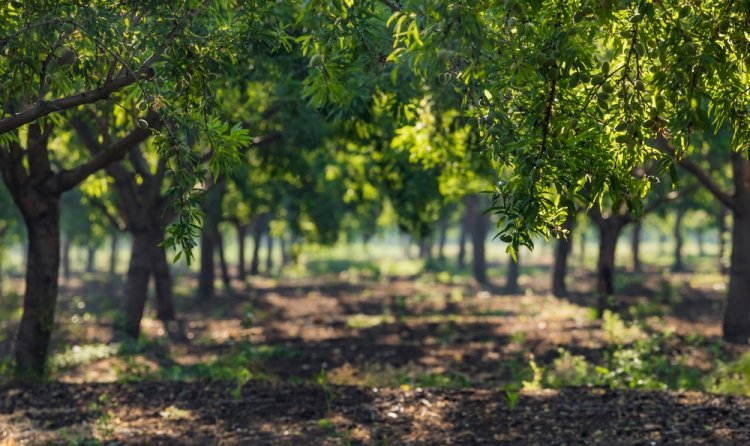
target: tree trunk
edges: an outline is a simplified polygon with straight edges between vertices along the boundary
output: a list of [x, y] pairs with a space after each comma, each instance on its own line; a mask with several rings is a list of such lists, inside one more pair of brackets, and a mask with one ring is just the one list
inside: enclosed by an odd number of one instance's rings
[[252, 258], [251, 262], [250, 275], [256, 276], [259, 274], [260, 256], [260, 248], [262, 237], [264, 232], [264, 228], [263, 217], [259, 217], [257, 221], [255, 222], [253, 230], [253, 240], [254, 242]]
[[71, 249], [72, 243], [70, 235], [66, 234], [65, 239], [63, 246], [62, 257], [62, 261], [63, 277], [67, 282], [70, 278], [71, 272], [70, 265], [70, 261]]
[[147, 232], [143, 231], [133, 232], [133, 238], [131, 250], [131, 254], [125, 287], [126, 293], [126, 301], [125, 308], [126, 318], [124, 330], [126, 335], [134, 339], [138, 339], [140, 332], [140, 325], [144, 310], [147, 297], [148, 287], [151, 270], [151, 259], [153, 255], [152, 238]]
[[750, 213], [739, 210], [733, 213], [734, 223], [732, 231], [732, 241], [731, 264], [729, 270], [729, 283], [727, 301], [725, 308], [723, 324], [723, 331], [724, 339], [732, 343], [747, 344], [750, 333]]
[[632, 234], [631, 243], [631, 250], [633, 266], [633, 271], [637, 273], [642, 272], [642, 267], [640, 259], [640, 247], [642, 227], [642, 223], [640, 221], [635, 223]]
[[704, 257], [705, 255], [705, 241], [704, 239], [705, 233], [703, 229], [700, 229], [696, 230], [696, 240], [698, 247], [698, 256], [700, 257]]
[[238, 281], [245, 281], [246, 276], [245, 249], [246, 234], [247, 226], [242, 224], [236, 224], [237, 237], [238, 241]]
[[215, 243], [215, 233], [211, 228], [207, 228], [205, 221], [202, 231], [200, 249], [200, 262], [199, 283], [197, 293], [198, 300], [203, 301], [214, 299], [214, 291], [215, 269], [214, 259]]
[[116, 274], [117, 258], [117, 252], [119, 235], [117, 233], [113, 233], [111, 237], [109, 267], [109, 272], [110, 278], [114, 278]]
[[419, 243], [419, 258], [428, 262], [432, 259], [431, 250], [432, 247], [430, 237], [426, 236], [420, 238]]
[[160, 245], [163, 238], [159, 238], [151, 245], [152, 259], [152, 267], [156, 291], [156, 300], [157, 318], [167, 326], [168, 322], [176, 319], [173, 298], [173, 286], [171, 272], [164, 247]]
[[484, 211], [482, 204], [481, 195], [470, 195], [467, 201], [467, 212], [471, 212], [472, 217], [471, 234], [473, 254], [472, 257], [472, 266], [473, 276], [477, 283], [484, 285], [488, 284], [485, 250], [485, 244], [489, 223], [489, 217]]
[[520, 259], [520, 252], [516, 254], [517, 259], [516, 257], [515, 261], [510, 255], [509, 260], [508, 268], [506, 276], [506, 284], [504, 290], [505, 294], [519, 294], [520, 288], [518, 283], [518, 279], [520, 274], [520, 267], [519, 263]]
[[733, 214], [732, 243], [731, 263], [729, 273], [729, 281], [728, 292], [723, 321], [723, 336], [726, 341], [746, 345], [750, 336], [750, 162], [746, 160], [744, 154], [736, 152], [732, 154], [733, 180], [735, 188]]
[[461, 220], [458, 244], [459, 244], [459, 249], [457, 259], [457, 265], [459, 269], [465, 269], [466, 244], [467, 232], [470, 231], [471, 222], [472, 216], [468, 208], [468, 201], [470, 201], [469, 196], [464, 198], [464, 203], [466, 208], [463, 216]]
[[2, 227], [0, 230], [0, 299], [3, 299], [4, 281], [3, 283], [4, 277], [4, 271], [5, 249], [5, 234], [8, 227]]
[[267, 243], [266, 266], [266, 274], [271, 275], [273, 268], [273, 254], [274, 242], [269, 229], [267, 233]]
[[60, 220], [59, 195], [47, 195], [43, 197], [38, 193], [32, 193], [33, 197], [22, 198], [35, 200], [37, 203], [19, 203], [25, 220], [28, 237], [28, 246], [26, 276], [26, 287], [23, 306], [23, 313], [15, 343], [16, 378], [23, 380], [39, 380], [44, 374], [49, 344], [54, 323], [58, 286], [58, 275], [60, 259]]
[[86, 249], [86, 255], [87, 253], [86, 262], [86, 273], [95, 273], [95, 262], [96, 246], [89, 245]]
[[567, 237], [558, 239], [555, 248], [554, 258], [555, 256], [552, 278], [552, 292], [555, 297], [564, 297], [568, 294], [565, 281], [567, 274], [567, 265], [572, 243], [572, 231], [573, 223], [572, 216], [568, 216], [562, 226], [563, 229], [568, 231]]
[[613, 217], [599, 225], [600, 242], [599, 251], [599, 256], [597, 266], [597, 291], [598, 295], [597, 310], [599, 316], [601, 317], [608, 306], [609, 298], [614, 294], [615, 288], [614, 284], [615, 276], [615, 255], [617, 243], [622, 226], [615, 219], [618, 217]]
[[215, 234], [215, 238], [218, 251], [222, 276], [222, 280], [224, 287], [227, 292], [231, 293], [232, 288], [228, 265], [226, 261], [222, 234], [218, 231]]
[[682, 249], [683, 251], [683, 245], [682, 224], [685, 213], [684, 209], [677, 209], [674, 231], [675, 246], [674, 249], [674, 262], [672, 268], [672, 272], [681, 272], [685, 271], [685, 266], [683, 262]]

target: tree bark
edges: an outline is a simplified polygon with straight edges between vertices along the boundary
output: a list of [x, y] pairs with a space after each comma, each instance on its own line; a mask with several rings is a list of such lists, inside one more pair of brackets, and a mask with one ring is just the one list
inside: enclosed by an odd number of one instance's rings
[[672, 268], [672, 272], [681, 272], [685, 271], [685, 267], [682, 254], [683, 246], [682, 224], [685, 213], [684, 209], [678, 208], [676, 212], [676, 217], [674, 231], [675, 246], [674, 249], [674, 262]]
[[289, 264], [291, 259], [291, 255], [289, 251], [289, 247], [287, 245], [286, 237], [282, 234], [279, 239], [280, 243], [281, 259], [281, 267], [284, 268]]
[[134, 339], [138, 339], [140, 332], [140, 325], [144, 310], [147, 297], [148, 287], [151, 270], [153, 251], [153, 238], [145, 231], [140, 232], [133, 232], [133, 238], [131, 250], [131, 254], [125, 288], [126, 297], [125, 308], [126, 318], [124, 330], [127, 335]]
[[573, 223], [572, 216], [568, 216], [562, 226], [564, 230], [568, 231], [567, 237], [558, 239], [555, 248], [553, 273], [552, 274], [552, 292], [555, 297], [566, 297], [568, 293], [565, 280], [567, 276], [567, 268], [568, 258], [571, 250], [572, 242], [571, 238], [572, 234]]
[[729, 271], [729, 284], [723, 322], [723, 338], [730, 343], [747, 344], [750, 337], [750, 162], [744, 158], [744, 154], [736, 152], [732, 154], [733, 178], [735, 188], [733, 216], [731, 264]]
[[[28, 235], [28, 244], [26, 276], [26, 289], [24, 297], [23, 313], [15, 343], [16, 378], [23, 380], [38, 380], [44, 375], [48, 350], [54, 321], [58, 287], [58, 274], [60, 255], [60, 228], [59, 224], [60, 212], [59, 204], [60, 196], [25, 191], [27, 195], [20, 199], [25, 203], [18, 203], [25, 221]], [[26, 201], [35, 199], [36, 203], [30, 203]]]
[[618, 217], [612, 217], [604, 221], [604, 223], [599, 225], [600, 242], [599, 251], [599, 256], [597, 266], [597, 291], [598, 295], [597, 310], [598, 315], [601, 317], [608, 306], [608, 300], [614, 294], [615, 288], [615, 257], [618, 238], [623, 225]]
[[631, 237], [631, 250], [633, 267], [633, 271], [637, 273], [642, 272], [642, 265], [640, 259], [640, 249], [642, 228], [642, 224], [640, 221], [635, 223]]

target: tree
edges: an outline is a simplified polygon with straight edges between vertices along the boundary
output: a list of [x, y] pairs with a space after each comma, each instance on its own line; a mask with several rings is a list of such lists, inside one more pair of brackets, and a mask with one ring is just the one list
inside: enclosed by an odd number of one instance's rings
[[[632, 176], [633, 169], [647, 159], [662, 159], [663, 171], [675, 172], [670, 159], [687, 169], [735, 215], [733, 261], [723, 330], [727, 341], [746, 343], [750, 332], [750, 278], [742, 273], [750, 264], [747, 209], [746, 161], [740, 153], [750, 141], [746, 109], [750, 96], [747, 86], [749, 52], [743, 33], [747, 14], [746, 2], [703, 1], [639, 2], [539, 1], [511, 0], [502, 4], [408, 1], [396, 6], [390, 22], [397, 42], [390, 57], [423, 79], [442, 73], [463, 83], [463, 109], [473, 118], [487, 148], [506, 165], [514, 166], [501, 179], [496, 210], [507, 224], [500, 232], [515, 246], [531, 244], [530, 232], [555, 236], [573, 199], [599, 205], [606, 196], [617, 208], [623, 203], [638, 215], [652, 180], [648, 175]], [[691, 135], [716, 131], [724, 126], [732, 127], [734, 194], [722, 189], [710, 174], [691, 160], [696, 148], [691, 145]]]
[[[164, 132], [157, 140], [161, 157], [172, 161], [169, 166], [176, 179], [176, 221], [164, 242], [188, 251], [192, 248], [198, 214], [194, 213], [194, 186], [201, 173], [184, 137], [193, 122], [205, 122], [211, 111], [201, 106], [206, 95], [210, 71], [229, 59], [231, 43], [243, 47], [261, 34], [262, 48], [273, 41], [265, 31], [253, 27], [263, 16], [274, 23], [279, 16], [274, 5], [244, 3], [240, 9], [233, 2], [184, 0], [165, 4], [149, 2], [137, 5], [99, 1], [83, 3], [74, 1], [44, 2], [7, 2], [0, 6], [0, 46], [6, 55], [0, 62], [4, 99], [0, 116], [0, 169], [4, 181], [24, 218], [29, 238], [24, 310], [15, 345], [16, 376], [20, 379], [38, 379], [43, 375], [54, 316], [59, 258], [59, 204], [62, 193], [73, 188], [95, 172], [124, 157], [130, 148], [152, 135], [155, 119], [138, 113], [158, 109], [165, 123]], [[68, 112], [104, 100], [129, 104], [134, 100], [139, 104], [136, 109], [127, 108], [130, 132], [109, 143], [96, 156], [80, 158], [76, 163], [64, 153], [69, 149], [54, 139], [64, 131], [61, 127]], [[213, 163], [217, 168], [234, 156], [229, 150], [214, 154]], [[245, 16], [245, 21], [235, 22], [237, 16]]]

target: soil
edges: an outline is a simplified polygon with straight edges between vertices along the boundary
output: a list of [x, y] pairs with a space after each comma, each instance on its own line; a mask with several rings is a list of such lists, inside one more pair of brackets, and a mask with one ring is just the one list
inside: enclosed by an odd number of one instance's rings
[[[148, 316], [142, 325], [148, 342], [127, 363], [120, 355], [109, 355], [58, 369], [52, 383], [32, 387], [0, 386], [0, 445], [84, 444], [90, 438], [105, 444], [229, 444], [569, 444], [750, 444], [750, 398], [681, 392], [653, 392], [591, 388], [520, 391], [516, 405], [503, 389], [519, 364], [527, 364], [531, 354], [542, 366], [552, 363], [561, 347], [596, 363], [612, 341], [600, 322], [591, 319], [590, 275], [575, 271], [569, 299], [558, 299], [546, 294], [547, 274], [521, 276], [522, 295], [509, 296], [477, 287], [459, 277], [442, 284], [434, 277], [395, 277], [374, 281], [348, 276], [324, 276], [311, 279], [254, 279], [209, 303], [198, 303], [188, 296], [196, 284], [193, 276], [179, 276], [176, 285], [181, 327], [189, 342], [170, 342], [162, 324]], [[662, 315], [654, 321], [654, 328], [676, 333], [662, 354], [687, 356], [691, 368], [702, 372], [711, 368], [717, 357], [735, 357], [748, 349], [718, 343], [722, 279], [700, 282], [687, 275], [669, 277], [667, 288], [662, 273], [652, 270], [622, 285], [615, 307], [626, 320], [636, 304]], [[112, 341], [111, 296], [119, 287], [93, 277], [64, 284], [53, 349], [58, 354], [70, 346]], [[248, 366], [253, 376], [243, 387], [232, 381], [138, 380], [131, 369], [152, 371], [184, 368], [209, 363], [249, 345], [270, 352]], [[14, 324], [6, 322], [4, 332], [12, 333]], [[697, 334], [705, 340], [699, 345], [691, 341]], [[0, 349], [9, 352], [8, 335]], [[715, 341], [718, 351], [705, 347]]]

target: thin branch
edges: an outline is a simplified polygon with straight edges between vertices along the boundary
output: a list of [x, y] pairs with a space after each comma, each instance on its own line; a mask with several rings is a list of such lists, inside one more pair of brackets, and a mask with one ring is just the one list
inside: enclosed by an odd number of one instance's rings
[[401, 11], [401, 7], [392, 1], [390, 0], [380, 0], [381, 4], [382, 3], [390, 9], [393, 13]]
[[723, 204], [732, 210], [736, 209], [736, 203], [732, 196], [727, 193], [717, 184], [706, 170], [691, 160], [683, 157], [678, 157], [676, 151], [664, 135], [660, 133], [655, 140], [650, 141], [652, 146], [663, 153], [669, 156], [674, 160], [683, 168], [694, 176], [710, 192]]

